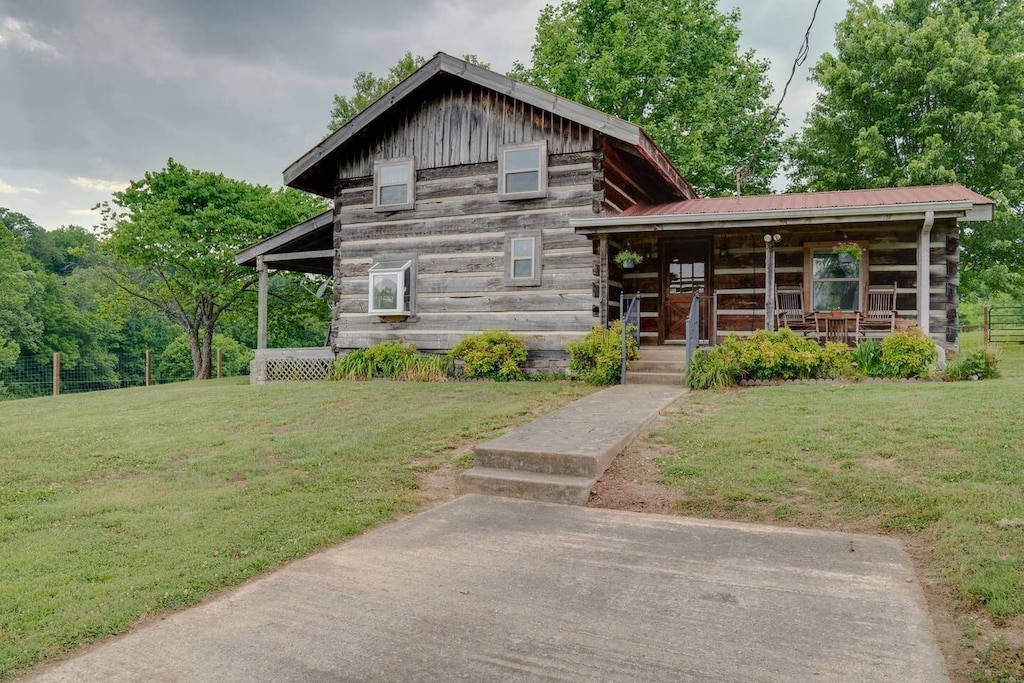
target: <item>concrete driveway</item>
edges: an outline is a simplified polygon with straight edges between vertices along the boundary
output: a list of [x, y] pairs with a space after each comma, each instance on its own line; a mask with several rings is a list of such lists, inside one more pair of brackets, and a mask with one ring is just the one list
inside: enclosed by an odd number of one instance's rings
[[286, 567], [198, 607], [178, 613], [40, 672], [33, 681], [661, 681], [670, 682], [948, 681], [911, 562], [899, 543], [890, 539], [585, 508], [471, 495], [370, 533]]

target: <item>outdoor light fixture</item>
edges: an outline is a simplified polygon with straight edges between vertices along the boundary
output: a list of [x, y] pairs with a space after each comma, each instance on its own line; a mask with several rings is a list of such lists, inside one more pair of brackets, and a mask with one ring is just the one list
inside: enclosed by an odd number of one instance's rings
[[763, 238], [766, 244], [778, 244], [781, 240], [781, 235], [777, 233], [773, 234], [768, 234], [766, 233]]

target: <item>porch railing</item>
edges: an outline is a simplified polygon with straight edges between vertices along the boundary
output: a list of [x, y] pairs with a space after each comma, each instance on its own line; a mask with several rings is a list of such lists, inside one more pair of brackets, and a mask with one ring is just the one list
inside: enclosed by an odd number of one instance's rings
[[620, 306], [622, 325], [621, 362], [620, 383], [626, 385], [627, 345], [627, 334], [632, 334], [638, 344], [640, 339], [640, 298], [639, 294], [627, 298], [624, 294], [620, 294]]
[[703, 288], [697, 290], [691, 303], [691, 307], [686, 322], [686, 363], [688, 367], [700, 340], [701, 318], [701, 300], [703, 297]]

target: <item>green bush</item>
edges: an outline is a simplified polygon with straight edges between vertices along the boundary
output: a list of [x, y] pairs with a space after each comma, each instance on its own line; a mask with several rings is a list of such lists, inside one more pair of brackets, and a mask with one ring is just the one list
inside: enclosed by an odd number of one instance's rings
[[687, 386], [694, 389], [722, 388], [734, 386], [744, 378], [741, 359], [743, 344], [735, 334], [731, 334], [718, 345], [709, 349], [700, 349], [695, 352], [687, 368], [686, 381]]
[[944, 381], [962, 381], [974, 379], [979, 380], [999, 377], [998, 366], [999, 359], [997, 351], [983, 348], [959, 356], [949, 361], [942, 377]]
[[775, 332], [759, 330], [749, 337], [741, 350], [741, 363], [746, 377], [761, 380], [772, 380], [807, 379], [817, 377], [822, 359], [822, 348], [814, 340], [796, 335], [787, 327]]
[[463, 371], [467, 377], [483, 377], [498, 381], [518, 380], [523, 378], [523, 367], [527, 359], [528, 351], [522, 339], [504, 330], [490, 330], [482, 333], [465, 337], [449, 352], [449, 358], [463, 360]]
[[[168, 381], [190, 379], [194, 376], [194, 371], [190, 345], [186, 334], [181, 334], [172, 340], [162, 352], [156, 365], [157, 381]], [[212, 342], [211, 375], [216, 376], [216, 359], [218, 349], [222, 354], [222, 362], [221, 371], [223, 376], [236, 376], [248, 374], [249, 365], [254, 356], [254, 352], [232, 338], [219, 334], [214, 334]]]
[[[580, 342], [569, 342], [567, 349], [570, 356], [570, 374], [583, 380], [590, 384], [599, 385], [615, 384], [621, 382], [622, 338], [622, 322], [617, 320], [609, 327], [595, 326]], [[639, 358], [639, 346], [633, 335], [633, 326], [628, 326], [626, 337], [627, 360]]]
[[881, 348], [875, 340], [871, 339], [866, 339], [860, 343], [852, 353], [852, 359], [858, 375], [868, 377], [881, 377], [883, 373], [881, 364], [882, 352]]
[[377, 378], [410, 379], [421, 381], [441, 379], [436, 375], [446, 373], [447, 361], [441, 356], [427, 356], [417, 353], [415, 345], [401, 341], [386, 341], [361, 349], [350, 351], [336, 360], [330, 375], [332, 379], [366, 379]]
[[933, 373], [937, 354], [936, 344], [918, 331], [900, 331], [886, 337], [881, 341], [881, 376], [896, 379], [925, 377]]

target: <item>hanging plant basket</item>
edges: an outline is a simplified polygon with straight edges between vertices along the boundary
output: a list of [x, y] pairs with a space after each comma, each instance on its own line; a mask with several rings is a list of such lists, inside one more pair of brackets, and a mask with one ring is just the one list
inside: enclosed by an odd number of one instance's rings
[[837, 260], [843, 264], [851, 264], [860, 261], [863, 253], [862, 247], [857, 242], [840, 242], [834, 246], [832, 252], [837, 255]]
[[643, 262], [643, 257], [638, 253], [634, 251], [626, 249], [618, 252], [614, 257], [614, 261], [620, 266], [627, 269], [630, 269]]

